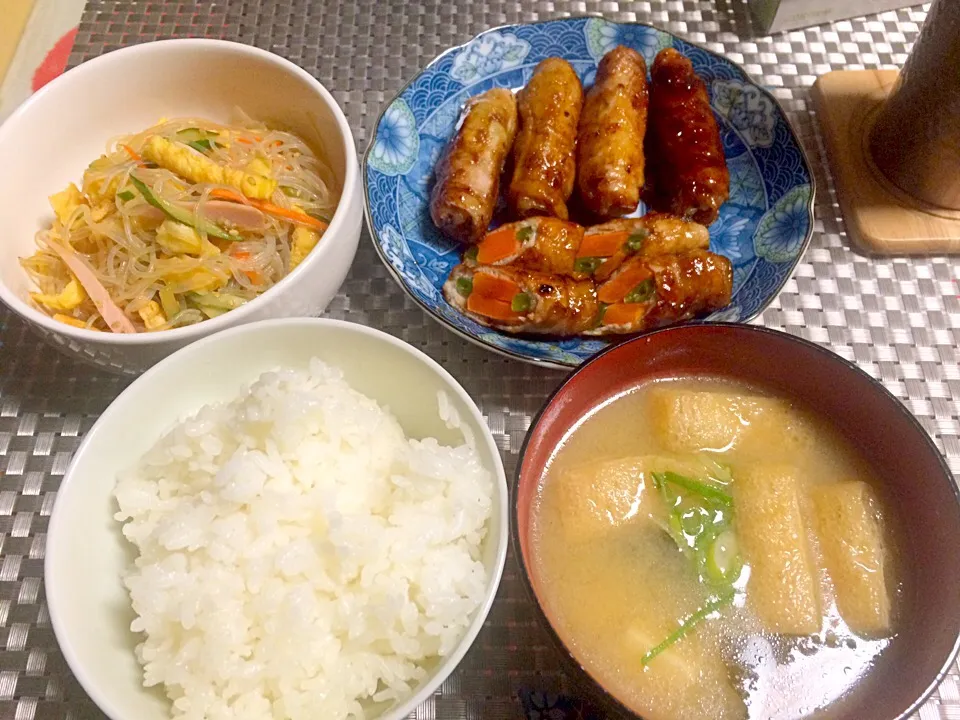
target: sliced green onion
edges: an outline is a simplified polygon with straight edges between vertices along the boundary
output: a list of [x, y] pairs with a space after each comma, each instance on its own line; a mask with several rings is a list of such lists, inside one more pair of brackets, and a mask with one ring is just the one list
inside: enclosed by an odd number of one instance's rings
[[599, 267], [605, 259], [597, 257], [584, 257], [576, 260], [574, 266], [575, 271], [587, 274], [593, 274]]
[[655, 283], [652, 277], [644, 280], [631, 290], [624, 298], [624, 303], [642, 303], [647, 302], [655, 296]]
[[125, 190], [117, 193], [117, 197], [124, 202], [128, 202], [134, 198], [134, 193]]
[[705, 509], [699, 506], [689, 506], [682, 510], [679, 516], [680, 524], [685, 534], [691, 536], [697, 537], [703, 533], [705, 526]]
[[[608, 306], [606, 303], [601, 302], [599, 305], [599, 310], [595, 319], [593, 327], [601, 327], [605, 313]], [[657, 481], [654, 481], [655, 486]]]
[[513, 298], [511, 304], [511, 310], [514, 312], [521, 313], [529, 311], [532, 307], [533, 303], [531, 295], [525, 292], [519, 292]]
[[646, 653], [641, 660], [641, 665], [646, 666], [660, 654], [681, 640], [710, 615], [731, 602], [735, 595], [735, 591], [731, 589], [706, 603], [702, 608], [681, 622], [678, 628], [661, 643]]
[[642, 249], [643, 245], [649, 236], [649, 231], [645, 228], [639, 228], [628, 237], [624, 245], [624, 249], [628, 252], [637, 252]]
[[311, 212], [306, 213], [308, 216], [321, 221], [328, 224], [330, 223], [330, 217], [321, 213], [317, 212]]
[[459, 277], [456, 281], [456, 288], [458, 293], [465, 298], [471, 294], [473, 290], [473, 283], [472, 278], [466, 277]]
[[467, 249], [464, 254], [464, 260], [470, 262], [476, 262], [479, 250], [477, 245], [473, 245]]
[[731, 506], [733, 501], [732, 496], [722, 490], [702, 482], [669, 471], [662, 473], [652, 473], [655, 479], [662, 484], [670, 483], [677, 486], [698, 494], [706, 498], [712, 499], [726, 506]]
[[704, 569], [707, 576], [712, 582], [727, 584], [734, 581], [739, 575], [742, 568], [742, 562], [739, 550], [739, 545], [736, 534], [729, 528], [722, 532], [710, 543], [705, 555]]
[[532, 236], [534, 232], [534, 227], [531, 225], [525, 225], [518, 230], [516, 234], [516, 238], [518, 242], [522, 244], [529, 240]]

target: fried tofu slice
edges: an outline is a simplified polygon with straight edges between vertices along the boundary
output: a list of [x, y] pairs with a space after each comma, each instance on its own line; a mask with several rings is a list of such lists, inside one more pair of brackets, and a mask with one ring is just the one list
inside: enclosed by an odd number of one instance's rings
[[815, 430], [802, 413], [792, 409], [785, 400], [711, 390], [698, 391], [667, 387], [653, 388], [650, 397], [651, 420], [665, 449], [677, 453], [697, 452], [707, 450], [720, 451], [732, 449], [750, 433], [759, 431], [760, 426], [777, 428], [778, 451], [789, 453], [812, 448], [817, 441]]
[[581, 466], [569, 469], [558, 477], [558, 498], [563, 508], [562, 521], [565, 533], [573, 541], [588, 540], [616, 527], [637, 519], [665, 518], [663, 504], [648, 475], [650, 461], [645, 457], [628, 457], [621, 459]]
[[[664, 713], [661, 717], [710, 717], [719, 720], [745, 720], [747, 716], [746, 705], [730, 681], [727, 669], [719, 655], [698, 637], [695, 631], [664, 651], [651, 661], [643, 678], [643, 695], [646, 700], [657, 699], [644, 709], [644, 717], [654, 717], [655, 708]], [[642, 613], [638, 613], [638, 620], [624, 629], [627, 643], [635, 647], [638, 659], [661, 643], [675, 625], [676, 619], [668, 613], [658, 618], [656, 608], [644, 605]]]
[[801, 504], [802, 486], [795, 469], [787, 466], [755, 466], [737, 474], [733, 484], [738, 532], [745, 560], [751, 569], [746, 589], [748, 602], [768, 632], [792, 635], [809, 635], [821, 629], [821, 604], [818, 571], [810, 545]]
[[849, 628], [858, 634], [877, 635], [889, 632], [891, 623], [891, 608], [885, 563], [885, 546], [878, 506], [867, 483], [857, 481], [818, 486], [810, 492], [815, 512], [816, 528], [824, 563], [834, 586], [838, 610]]

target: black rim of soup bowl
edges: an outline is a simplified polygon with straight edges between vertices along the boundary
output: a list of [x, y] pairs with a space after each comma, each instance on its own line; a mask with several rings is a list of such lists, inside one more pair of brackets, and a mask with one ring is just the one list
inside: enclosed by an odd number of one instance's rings
[[[616, 697], [580, 663], [557, 632], [542, 606], [531, 581], [530, 572], [522, 553], [519, 514], [519, 491], [524, 462], [530, 441], [537, 431], [543, 416], [559, 395], [583, 373], [587, 372], [607, 354], [621, 351], [627, 346], [659, 334], [693, 332], [703, 329], [755, 334], [798, 346], [819, 355], [824, 362], [833, 364], [840, 371], [852, 372], [869, 381], [875, 391], [884, 396], [893, 411], [900, 413], [937, 461], [944, 479], [948, 482], [960, 512], [960, 490], [943, 454], [915, 416], [882, 383], [855, 364], [822, 345], [791, 334], [763, 327], [739, 323], [695, 321], [688, 323], [652, 330], [604, 349], [576, 368], [552, 391], [531, 422], [520, 449], [514, 475], [514, 482], [510, 488], [511, 521], [510, 525], [511, 547], [519, 567], [524, 589], [535, 611], [538, 623], [545, 630], [560, 653], [564, 666], [573, 669], [575, 675], [569, 678], [573, 685], [588, 692], [603, 708], [625, 718], [642, 718]], [[959, 627], [949, 652], [936, 674], [916, 699], [899, 714], [889, 720], [908, 720], [930, 697], [946, 677], [960, 650], [960, 629]], [[537, 484], [542, 482], [542, 470]], [[528, 533], [528, 526], [521, 530]]]

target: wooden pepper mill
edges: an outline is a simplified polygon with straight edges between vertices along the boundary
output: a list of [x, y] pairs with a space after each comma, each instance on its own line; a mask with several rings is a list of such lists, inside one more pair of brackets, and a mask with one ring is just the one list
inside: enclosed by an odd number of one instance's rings
[[862, 251], [887, 254], [960, 253], [960, 51], [960, 0], [936, 0], [903, 70], [834, 71], [818, 78], [812, 90], [849, 237]]

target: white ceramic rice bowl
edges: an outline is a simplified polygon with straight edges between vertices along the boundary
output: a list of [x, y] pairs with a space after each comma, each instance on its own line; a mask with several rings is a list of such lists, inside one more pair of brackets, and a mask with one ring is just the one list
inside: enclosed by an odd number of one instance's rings
[[292, 319], [261, 322], [229, 330], [191, 345], [159, 363], [120, 394], [84, 438], [60, 486], [48, 529], [45, 562], [46, 597], [55, 634], [70, 668], [90, 697], [113, 720], [168, 720], [170, 707], [161, 691], [142, 687], [142, 671], [133, 653], [139, 639], [129, 628], [134, 616], [120, 573], [132, 565], [136, 550], [122, 535], [113, 493], [118, 473], [137, 464], [144, 453], [174, 424], [206, 404], [231, 399], [262, 373], [278, 366], [305, 368], [313, 356], [342, 369], [349, 384], [393, 411], [408, 437], [436, 437], [442, 444], [461, 444], [461, 434], [448, 428], [438, 415], [437, 391], [444, 391], [463, 423], [474, 435], [480, 460], [493, 476], [493, 504], [482, 560], [487, 573], [486, 595], [456, 649], [439, 662], [409, 700], [384, 712], [382, 720], [400, 720], [425, 700], [453, 671], [475, 639], [492, 605], [504, 566], [508, 539], [506, 479], [497, 446], [478, 408], [452, 376], [419, 350], [383, 332], [341, 321], [321, 319]]
[[[30, 98], [0, 126], [0, 152], [5, 170], [0, 176], [0, 215], [4, 223], [4, 242], [0, 244], [0, 299], [61, 350], [114, 372], [137, 374], [180, 347], [222, 329], [269, 318], [317, 315], [325, 309], [343, 282], [356, 253], [362, 223], [362, 201], [354, 139], [342, 111], [328, 91], [305, 71], [274, 53], [238, 43], [204, 39], [182, 39], [146, 43], [111, 52], [73, 68]], [[238, 309], [195, 325], [155, 333], [117, 334], [77, 329], [53, 320], [29, 304], [28, 291], [35, 289], [18, 260], [35, 252], [35, 234], [54, 220], [47, 197], [80, 180], [86, 165], [104, 153], [108, 139], [148, 128], [164, 117], [198, 116], [225, 123], [238, 107], [257, 120], [290, 129], [327, 157], [342, 188], [341, 201], [321, 242], [296, 269], [267, 292]]]

